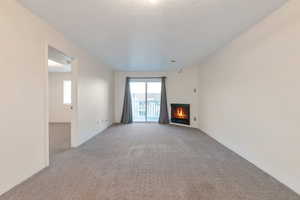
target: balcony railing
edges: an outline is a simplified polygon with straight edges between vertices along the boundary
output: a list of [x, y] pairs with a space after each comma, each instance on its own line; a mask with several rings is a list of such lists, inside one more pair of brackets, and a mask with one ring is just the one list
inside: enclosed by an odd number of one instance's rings
[[159, 120], [160, 106], [160, 101], [155, 100], [151, 100], [147, 101], [147, 118], [146, 115], [146, 105], [145, 101], [139, 101], [136, 99], [134, 99], [132, 103], [133, 103], [132, 108], [133, 106], [133, 115], [134, 121], [146, 121], [155, 122]]

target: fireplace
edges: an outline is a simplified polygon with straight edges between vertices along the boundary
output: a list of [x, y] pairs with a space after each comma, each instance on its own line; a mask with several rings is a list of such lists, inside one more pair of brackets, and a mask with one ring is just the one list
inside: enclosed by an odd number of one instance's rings
[[181, 124], [190, 125], [190, 105], [188, 104], [171, 104], [171, 122]]

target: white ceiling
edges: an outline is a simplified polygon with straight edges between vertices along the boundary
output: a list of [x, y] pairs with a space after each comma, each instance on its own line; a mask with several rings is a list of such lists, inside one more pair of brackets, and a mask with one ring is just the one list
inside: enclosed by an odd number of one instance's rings
[[[286, 0], [156, 0], [157, 4], [149, 3], [154, 0], [33, 0], [19, 0], [24, 6], [30, 8], [33, 12], [42, 17], [76, 43], [104, 62], [121, 71], [164, 71], [169, 69], [192, 65], [198, 63], [205, 57], [217, 49], [222, 47], [238, 35], [282, 5]], [[177, 63], [170, 63], [173, 58]]]
[[49, 47], [48, 50], [48, 72], [71, 72], [72, 70], [72, 65], [71, 67], [72, 59], [56, 49], [52, 47]]

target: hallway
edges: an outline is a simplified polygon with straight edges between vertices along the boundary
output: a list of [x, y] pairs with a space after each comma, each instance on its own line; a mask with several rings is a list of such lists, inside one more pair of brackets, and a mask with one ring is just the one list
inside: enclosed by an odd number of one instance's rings
[[55, 156], [50, 167], [44, 170], [4, 195], [0, 200], [134, 200], [235, 200], [296, 200], [300, 199], [295, 193], [248, 162], [218, 143], [207, 135], [196, 130], [173, 126], [165, 126], [154, 124], [134, 124], [130, 125], [117, 125], [110, 128], [79, 148], [60, 153]]

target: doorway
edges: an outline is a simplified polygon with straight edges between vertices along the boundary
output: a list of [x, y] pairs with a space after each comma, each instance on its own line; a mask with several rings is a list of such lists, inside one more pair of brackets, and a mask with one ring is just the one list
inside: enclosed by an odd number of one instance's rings
[[48, 49], [48, 122], [49, 144], [49, 152], [50, 162], [57, 155], [66, 151], [71, 148], [71, 136], [73, 112], [73, 105], [72, 84], [73, 86], [72, 63], [73, 59], [58, 50], [54, 48], [49, 46]]
[[132, 101], [133, 121], [136, 122], [158, 122], [159, 118], [160, 110], [161, 88], [161, 80], [159, 79], [131, 79], [130, 84], [131, 95]]

